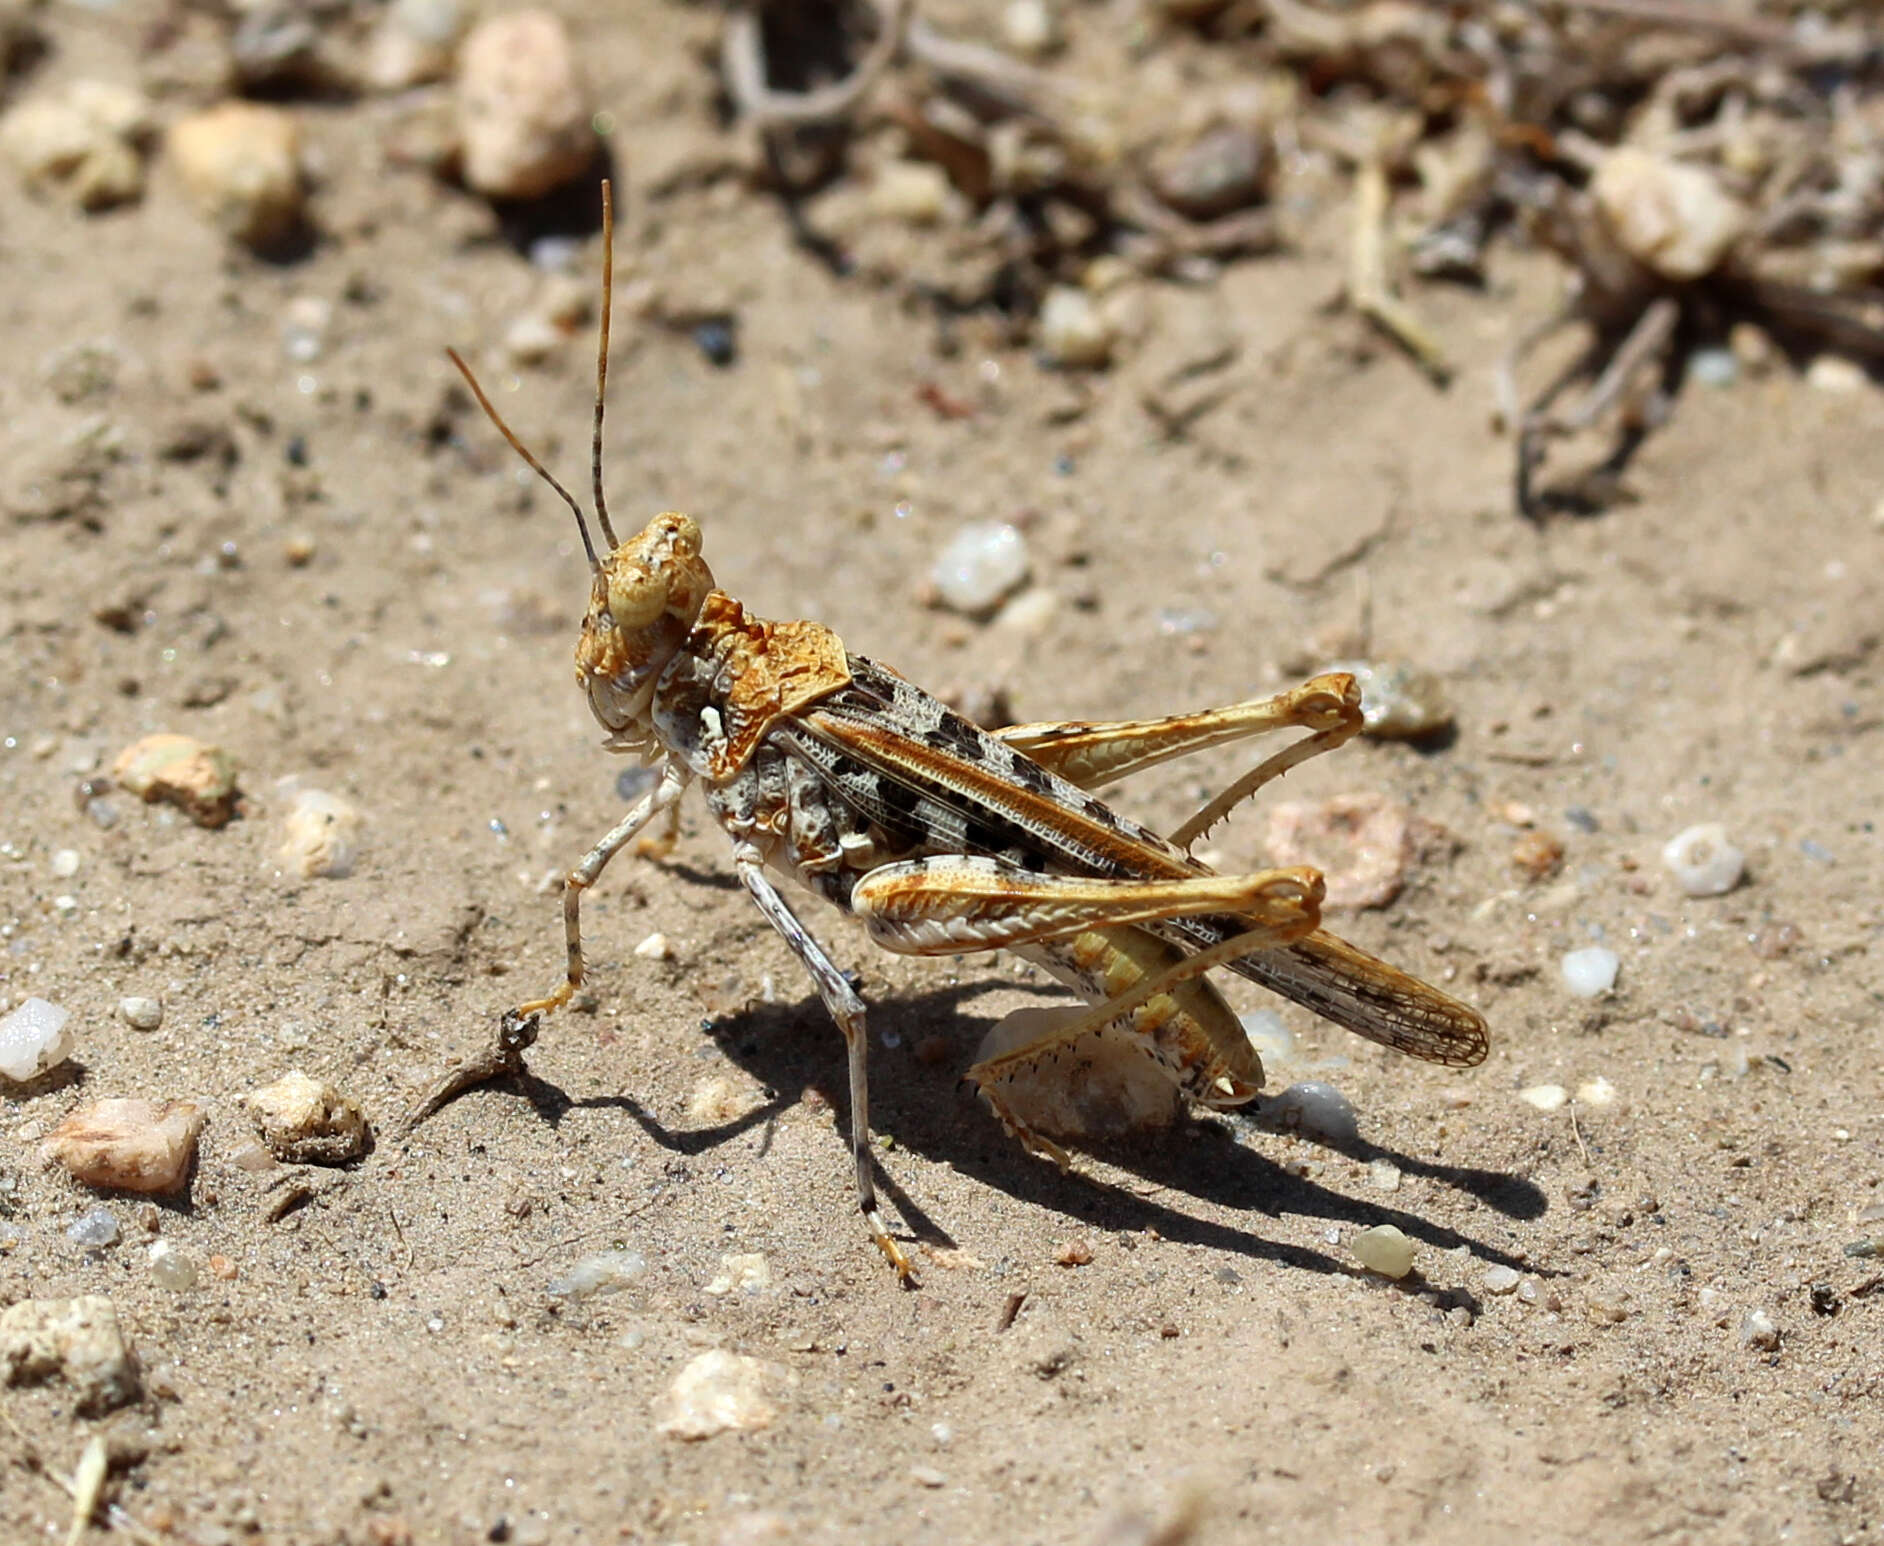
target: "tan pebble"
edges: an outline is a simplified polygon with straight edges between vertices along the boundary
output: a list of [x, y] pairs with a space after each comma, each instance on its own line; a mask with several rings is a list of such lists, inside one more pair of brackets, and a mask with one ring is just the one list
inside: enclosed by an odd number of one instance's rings
[[717, 1297], [734, 1293], [755, 1294], [770, 1286], [772, 1278], [769, 1262], [762, 1253], [734, 1253], [722, 1257], [720, 1270], [703, 1291]]
[[378, 91], [395, 92], [445, 78], [450, 72], [454, 51], [464, 24], [464, 12], [456, 0], [393, 0], [368, 42], [363, 72], [368, 85]]
[[1013, 597], [1003, 606], [996, 619], [997, 625], [1027, 637], [1040, 637], [1050, 627], [1059, 610], [1059, 597], [1053, 590], [1036, 586]]
[[1088, 1265], [1094, 1260], [1092, 1245], [1084, 1239], [1077, 1238], [1063, 1244], [1056, 1252], [1053, 1259], [1056, 1266], [1071, 1267]]
[[227, 1256], [217, 1253], [209, 1255], [207, 1264], [213, 1276], [226, 1281], [237, 1279], [240, 1270]]
[[666, 934], [657, 931], [648, 935], [634, 947], [633, 954], [639, 958], [664, 961], [673, 959], [674, 952]]
[[1564, 846], [1558, 839], [1546, 832], [1532, 831], [1522, 835], [1513, 846], [1511, 853], [1511, 864], [1527, 879], [1535, 883], [1551, 878], [1561, 870], [1565, 854]]
[[1226, 124], [1213, 127], [1189, 142], [1162, 151], [1153, 157], [1150, 178], [1154, 191], [1163, 202], [1192, 220], [1211, 220], [1256, 203], [1263, 197], [1271, 162], [1267, 140], [1252, 126]]
[[1002, 10], [1001, 25], [1003, 40], [1012, 52], [1027, 60], [1036, 61], [1046, 58], [1062, 46], [1063, 35], [1058, 14], [1049, 0], [1010, 0]]
[[1321, 802], [1283, 802], [1271, 811], [1265, 840], [1271, 862], [1280, 866], [1308, 865], [1322, 871], [1326, 885], [1325, 907], [1357, 909], [1385, 907], [1402, 891], [1414, 851], [1412, 812], [1406, 807], [1375, 793], [1336, 796]]
[[291, 1163], [342, 1164], [359, 1157], [367, 1150], [368, 1132], [364, 1115], [358, 1104], [329, 1085], [296, 1070], [244, 1098], [269, 1149], [276, 1158]]
[[1815, 358], [1804, 373], [1807, 384], [1817, 390], [1841, 394], [1859, 391], [1867, 385], [1869, 379], [1863, 367], [1851, 360], [1841, 356], [1825, 354]]
[[1725, 191], [1712, 172], [1700, 166], [1665, 159], [1626, 144], [1605, 154], [1588, 187], [1599, 211], [1625, 250], [1664, 278], [1680, 282], [1697, 279], [1712, 271], [1748, 228], [1752, 217], [1747, 207]]
[[1117, 335], [1086, 290], [1068, 286], [1058, 286], [1048, 290], [1036, 327], [1041, 350], [1049, 363], [1068, 368], [1098, 368], [1108, 364]]
[[526, 314], [513, 320], [506, 328], [503, 340], [505, 354], [513, 364], [523, 366], [540, 364], [561, 349], [568, 340], [568, 334], [545, 317], [533, 314]]
[[227, 824], [235, 812], [238, 795], [234, 760], [221, 748], [180, 734], [160, 733], [145, 737], [122, 751], [112, 765], [112, 778], [128, 792], [150, 803], [166, 802], [182, 808], [199, 826], [214, 828]]
[[1381, 1225], [1360, 1232], [1350, 1240], [1350, 1249], [1367, 1270], [1392, 1279], [1404, 1278], [1412, 1269], [1416, 1251], [1415, 1243], [1394, 1225]]
[[244, 101], [227, 101], [179, 120], [169, 131], [168, 148], [180, 177], [202, 214], [230, 237], [253, 248], [265, 249], [291, 238], [301, 223], [304, 204], [300, 133], [296, 118], [281, 108]]
[[597, 150], [588, 97], [573, 45], [561, 20], [548, 11], [530, 10], [495, 16], [480, 23], [467, 38], [460, 53], [457, 85], [464, 179], [473, 190], [492, 198], [523, 199], [540, 197], [573, 180], [589, 167]]
[[695, 1087], [688, 1100], [688, 1114], [692, 1121], [718, 1125], [731, 1120], [745, 1108], [746, 1103], [732, 1081], [722, 1076], [713, 1076], [702, 1081]]
[[177, 1192], [187, 1184], [198, 1138], [206, 1119], [198, 1106], [188, 1101], [155, 1102], [136, 1098], [103, 1099], [79, 1110], [54, 1129], [41, 1146], [42, 1157], [60, 1162], [76, 1179], [95, 1187], [159, 1194]]
[[304, 535], [296, 535], [288, 538], [283, 545], [283, 558], [292, 567], [298, 568], [305, 567], [315, 556], [317, 549], [314, 539]]
[[1738, 363], [1750, 373], [1758, 373], [1771, 368], [1778, 356], [1777, 348], [1767, 333], [1756, 324], [1746, 321], [1734, 323], [1729, 333], [1729, 346]]
[[933, 225], [942, 218], [949, 205], [951, 189], [947, 173], [934, 163], [898, 160], [887, 163], [879, 169], [869, 191], [869, 204], [872, 212], [882, 217], [917, 226]]
[[98, 1415], [137, 1399], [141, 1381], [138, 1361], [108, 1298], [96, 1294], [69, 1299], [24, 1300], [0, 1311], [0, 1384], [21, 1385], [60, 1379], [75, 1392], [81, 1415]]
[[657, 1406], [657, 1431], [687, 1441], [699, 1441], [727, 1431], [747, 1431], [766, 1428], [775, 1420], [776, 1410], [766, 1395], [766, 1367], [756, 1359], [716, 1349], [696, 1355], [679, 1373]]
[[276, 855], [286, 871], [304, 878], [345, 878], [356, 862], [363, 819], [360, 810], [342, 797], [323, 790], [304, 788], [297, 791], [284, 823], [284, 839]]
[[133, 88], [96, 80], [78, 80], [58, 94], [25, 101], [0, 120], [0, 151], [11, 161], [28, 187], [54, 192], [85, 210], [97, 210], [136, 200], [143, 191], [144, 169], [139, 144], [150, 128], [148, 101]]

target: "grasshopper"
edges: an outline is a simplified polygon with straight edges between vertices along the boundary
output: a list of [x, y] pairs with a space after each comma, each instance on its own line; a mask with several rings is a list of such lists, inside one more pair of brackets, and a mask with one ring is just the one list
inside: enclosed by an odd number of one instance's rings
[[[1021, 1043], [975, 1064], [966, 1076], [1008, 1130], [1031, 1152], [1066, 1165], [1067, 1155], [1004, 1098], [1011, 1082], [1059, 1063], [1064, 1078], [1080, 1078], [1082, 1041], [1125, 1034], [1196, 1104], [1217, 1110], [1245, 1104], [1262, 1086], [1261, 1060], [1207, 972], [1224, 967], [1370, 1039], [1441, 1065], [1474, 1066], [1487, 1055], [1487, 1028], [1479, 1013], [1318, 927], [1323, 877], [1308, 867], [1219, 875], [1190, 853], [1191, 845], [1237, 804], [1289, 769], [1350, 739], [1363, 723], [1354, 677], [1330, 672], [1273, 697], [1195, 713], [1116, 723], [1040, 723], [984, 731], [893, 671], [848, 651], [830, 629], [811, 621], [763, 621], [714, 585], [695, 520], [663, 512], [625, 542], [612, 529], [603, 488], [602, 439], [613, 262], [613, 198], [603, 183], [603, 295], [592, 446], [593, 518], [608, 548], [598, 552], [584, 509], [507, 427], [460, 356], [447, 351], [497, 430], [574, 512], [591, 568], [591, 596], [575, 652], [577, 677], [610, 749], [659, 770], [654, 787], [569, 870], [562, 887], [567, 970], [553, 990], [504, 1014], [492, 1049], [454, 1068], [416, 1108], [407, 1130], [464, 1089], [520, 1068], [543, 1015], [567, 1003], [585, 979], [580, 902], [614, 856], [660, 819], [654, 853], [673, 843], [680, 797], [695, 782], [730, 841], [737, 880], [809, 973], [848, 1047], [851, 1146], [860, 1208], [874, 1244], [907, 1283], [910, 1260], [886, 1227], [876, 1201], [869, 1150], [866, 1005], [775, 884], [782, 877], [858, 918], [878, 946], [918, 956], [1010, 949], [1074, 987], [1090, 1007], [1056, 1015]], [[1118, 813], [1090, 791], [1174, 757], [1286, 728], [1308, 733], [1255, 766], [1166, 838]]]

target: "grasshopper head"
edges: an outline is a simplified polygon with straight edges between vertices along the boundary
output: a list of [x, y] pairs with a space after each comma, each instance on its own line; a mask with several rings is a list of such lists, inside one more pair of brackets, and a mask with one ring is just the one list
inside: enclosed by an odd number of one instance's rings
[[684, 513], [668, 512], [655, 516], [640, 533], [616, 546], [595, 565], [590, 603], [576, 650], [577, 675], [598, 721], [613, 735], [625, 731], [645, 716], [657, 679], [686, 637], [715, 582], [701, 555], [701, 533], [696, 523]]
[[601, 184], [603, 227], [603, 300], [598, 344], [591, 467], [595, 519], [607, 548], [600, 555], [583, 508], [509, 428], [457, 351], [446, 351], [481, 407], [512, 447], [573, 512], [593, 575], [591, 597], [576, 650], [577, 675], [598, 721], [610, 732], [610, 744], [619, 750], [646, 749], [652, 732], [648, 711], [659, 676], [685, 640], [715, 582], [701, 555], [701, 532], [685, 513], [663, 512], [627, 541], [618, 541], [609, 518], [603, 484], [602, 439], [609, 347], [613, 258], [613, 204], [610, 183]]

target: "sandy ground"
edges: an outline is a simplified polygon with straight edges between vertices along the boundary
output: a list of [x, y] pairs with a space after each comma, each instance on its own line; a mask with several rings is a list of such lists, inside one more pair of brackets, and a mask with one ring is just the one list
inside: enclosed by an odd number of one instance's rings
[[[629, 174], [621, 271], [738, 311], [739, 361], [715, 369], [685, 333], [623, 321], [616, 351], [609, 476], [620, 523], [675, 505], [700, 517], [719, 582], [764, 615], [819, 617], [859, 650], [970, 703], [1003, 689], [1016, 718], [1144, 716], [1268, 691], [1354, 645], [1440, 674], [1459, 732], [1438, 751], [1360, 741], [1288, 778], [1289, 799], [1380, 790], [1441, 828], [1396, 904], [1333, 925], [1483, 1008], [1496, 1038], [1484, 1067], [1454, 1074], [1389, 1055], [1282, 1005], [1296, 1044], [1269, 1081], [1330, 1080], [1356, 1107], [1360, 1139], [1337, 1147], [1218, 1118], [1100, 1154], [1070, 1178], [1020, 1152], [957, 1082], [992, 1021], [1047, 991], [1006, 957], [927, 965], [882, 956], [828, 912], [806, 912], [878, 1008], [872, 1084], [892, 1221], [916, 1249], [924, 1286], [900, 1290], [858, 1227], [843, 1143], [843, 1045], [788, 953], [729, 880], [724, 841], [692, 803], [672, 862], [620, 862], [589, 906], [597, 1007], [548, 1026], [527, 1082], [467, 1094], [402, 1145], [384, 1139], [419, 1087], [561, 969], [553, 876], [624, 808], [569, 668], [586, 578], [567, 512], [526, 480], [448, 374], [446, 344], [477, 357], [519, 430], [578, 486], [587, 441], [588, 343], [518, 376], [495, 346], [538, 282], [478, 201], [384, 162], [372, 103], [303, 109], [323, 170], [313, 252], [279, 267], [229, 252], [159, 172], [142, 205], [91, 220], [7, 190], [0, 212], [0, 641], [0, 982], [73, 1009], [76, 1063], [0, 1103], [0, 1299], [109, 1294], [145, 1364], [146, 1400], [94, 1424], [59, 1385], [5, 1393], [0, 1538], [63, 1539], [71, 1507], [26, 1456], [69, 1472], [91, 1430], [113, 1435], [118, 1502], [159, 1537], [218, 1541], [1132, 1542], [1194, 1510], [1197, 1541], [1870, 1541], [1884, 1510], [1884, 1264], [1846, 1256], [1884, 1205], [1879, 722], [1884, 396], [1816, 391], [1784, 369], [1686, 393], [1605, 514], [1529, 527], [1510, 511], [1511, 445], [1488, 429], [1490, 363], [1552, 293], [1549, 265], [1503, 251], [1489, 293], [1417, 292], [1464, 371], [1447, 393], [1326, 305], [1343, 271], [1339, 210], [1309, 215], [1296, 248], [1199, 288], [1148, 291], [1146, 342], [1087, 392], [970, 329], [944, 354], [932, 321], [804, 259], [771, 205], [734, 182], [682, 180], [652, 208], [633, 192], [637, 145], [712, 138], [708, 77], [685, 52], [711, 17], [576, 17]], [[128, 1238], [88, 1254], [64, 1230], [98, 1199], [37, 1158], [37, 1140], [81, 1101], [118, 1093], [196, 1099], [211, 1117], [185, 1199], [107, 1198]], [[150, 730], [199, 735], [240, 759], [245, 809], [220, 832], [122, 796], [104, 829], [74, 789]], [[298, 1066], [359, 1098], [383, 1140], [353, 1169], [249, 1171], [241, 1094]], [[1062, 602], [1033, 632], [924, 607], [928, 565], [963, 521], [1023, 519], [1039, 585]], [[685, 1364], [716, 1348], [760, 1361], [772, 1424], [692, 1444], [655, 1431], [660, 1400]], [[360, 864], [346, 880], [287, 879], [275, 859], [290, 775], [355, 800], [370, 817]], [[1658, 858], [1670, 835], [1720, 820], [1749, 855], [1740, 890], [1686, 900]], [[135, 73], [127, 16], [66, 9], [46, 77]], [[1240, 766], [1228, 753], [1144, 776], [1116, 798], [1168, 824]], [[581, 1257], [623, 1247], [647, 1259], [626, 1293], [569, 1301], [546, 1290]], [[1143, 404], [1176, 369], [1202, 360], [1222, 391], [1174, 437]], [[1419, 1242], [1416, 1276], [1396, 1285], [1360, 1271], [1346, 1241], [1381, 1222]], [[1623, 958], [1613, 994], [1572, 999], [1558, 960], [1595, 941]], [[281, 330], [296, 297], [333, 305], [319, 358], [290, 359]], [[1561, 874], [1534, 884], [1512, 863], [1526, 817], [1567, 849]], [[1225, 866], [1262, 862], [1260, 810], [1215, 842]], [[153, 1234], [202, 1268], [180, 1294], [151, 1276]], [[714, 1293], [726, 1255], [762, 1253], [766, 1286]], [[122, 994], [162, 997], [163, 1028], [140, 1034], [115, 1013]], [[932, 384], [975, 412], [944, 419], [918, 395]], [[1574, 1098], [1547, 1113], [1517, 1093], [1549, 1082]], [[314, 1196], [272, 1223], [271, 1206], [297, 1180]], [[632, 953], [660, 930], [671, 961]]]

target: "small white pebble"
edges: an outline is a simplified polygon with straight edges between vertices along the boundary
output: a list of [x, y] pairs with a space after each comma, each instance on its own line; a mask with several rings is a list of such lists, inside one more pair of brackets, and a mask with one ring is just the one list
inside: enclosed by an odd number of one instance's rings
[[761, 1253], [736, 1253], [721, 1257], [721, 1270], [703, 1291], [717, 1297], [736, 1293], [755, 1295], [771, 1285], [771, 1270], [767, 1258]]
[[1367, 1270], [1397, 1280], [1407, 1275], [1412, 1269], [1416, 1248], [1413, 1241], [1394, 1225], [1381, 1225], [1359, 1232], [1349, 1243], [1353, 1254]]
[[81, 864], [81, 857], [77, 850], [67, 848], [55, 851], [50, 858], [50, 871], [55, 878], [68, 879], [77, 873]]
[[1663, 863], [1675, 876], [1684, 894], [1693, 897], [1719, 895], [1730, 891], [1741, 881], [1745, 864], [1744, 853], [1729, 840], [1724, 827], [1717, 823], [1704, 823], [1690, 827], [1671, 839], [1662, 852]]
[[1014, 527], [1005, 523], [973, 523], [960, 529], [933, 565], [931, 577], [944, 604], [954, 610], [972, 615], [988, 612], [1027, 578], [1031, 564], [1024, 536]]
[[918, 1485], [927, 1488], [936, 1489], [945, 1486], [947, 1479], [944, 1473], [932, 1467], [924, 1465], [918, 1465], [911, 1468], [909, 1472], [910, 1479]]
[[1615, 951], [1598, 945], [1570, 951], [1561, 958], [1561, 970], [1565, 984], [1573, 995], [1580, 998], [1594, 998], [1613, 989], [1621, 960]]
[[1025, 59], [1035, 61], [1045, 58], [1059, 47], [1062, 39], [1058, 16], [1047, 0], [1011, 0], [1003, 9], [1001, 21], [1003, 38], [1010, 50]]
[[119, 1015], [130, 1028], [140, 1031], [155, 1031], [161, 1027], [164, 1016], [164, 1007], [161, 999], [138, 996], [126, 996], [120, 1000], [118, 1007]]
[[1015, 597], [1002, 608], [997, 620], [999, 626], [1029, 637], [1037, 637], [1046, 631], [1059, 609], [1059, 599], [1057, 593], [1045, 587], [1033, 587]]
[[1108, 364], [1115, 339], [1115, 329], [1085, 289], [1061, 285], [1048, 290], [1039, 316], [1038, 335], [1042, 351], [1049, 364], [1072, 368], [1097, 368]]
[[39, 997], [29, 997], [19, 1007], [0, 1019], [0, 1076], [23, 1083], [35, 1078], [66, 1059], [73, 1049], [73, 1039], [65, 1029], [71, 1011]]
[[67, 1228], [66, 1233], [68, 1239], [85, 1248], [99, 1248], [113, 1246], [120, 1240], [120, 1230], [116, 1217], [109, 1208], [101, 1204], [90, 1208]]
[[1740, 371], [1740, 360], [1731, 348], [1713, 347], [1694, 350], [1689, 356], [1686, 373], [1689, 380], [1701, 385], [1722, 388], [1733, 385]]
[[1376, 1189], [1386, 1192], [1397, 1191], [1401, 1183], [1402, 1173], [1399, 1167], [1385, 1159], [1375, 1159], [1368, 1164], [1368, 1183]]
[[1352, 1141], [1358, 1138], [1358, 1123], [1353, 1106], [1335, 1086], [1321, 1081], [1308, 1081], [1287, 1086], [1268, 1107], [1272, 1115], [1283, 1127], [1335, 1142]]
[[1542, 1111], [1553, 1111], [1562, 1107], [1568, 1099], [1567, 1091], [1561, 1086], [1554, 1084], [1540, 1084], [1518, 1091], [1518, 1098]]
[[1820, 391], [1843, 394], [1859, 391], [1868, 383], [1864, 368], [1851, 360], [1835, 355], [1820, 355], [1813, 360], [1806, 370], [1805, 379], [1809, 386]]
[[1598, 1076], [1579, 1085], [1575, 1093], [1577, 1101], [1590, 1107], [1601, 1107], [1613, 1104], [1616, 1092], [1612, 1083], [1602, 1076]]
[[502, 346], [512, 363], [518, 365], [537, 365], [557, 352], [568, 342], [568, 335], [548, 318], [527, 312], [513, 320], [506, 329]]
[[175, 1250], [169, 1241], [159, 1239], [148, 1248], [148, 1260], [152, 1278], [162, 1287], [174, 1292], [186, 1292], [195, 1286], [197, 1275], [196, 1263], [188, 1256]]
[[1779, 1330], [1769, 1313], [1763, 1309], [1754, 1309], [1746, 1314], [1740, 1325], [1739, 1337], [1743, 1345], [1761, 1351], [1771, 1351], [1778, 1348], [1780, 1340]]
[[551, 1282], [547, 1291], [553, 1296], [574, 1299], [585, 1299], [597, 1295], [618, 1292], [644, 1276], [647, 1270], [646, 1259], [640, 1252], [624, 1249], [595, 1253], [578, 1261], [567, 1274]]
[[666, 934], [657, 931], [648, 935], [634, 947], [633, 954], [641, 958], [661, 961], [672, 960], [674, 953]]
[[1517, 1270], [1505, 1265], [1493, 1265], [1486, 1268], [1481, 1279], [1482, 1285], [1487, 1293], [1495, 1295], [1509, 1295], [1518, 1288], [1520, 1283], [1520, 1275]]

